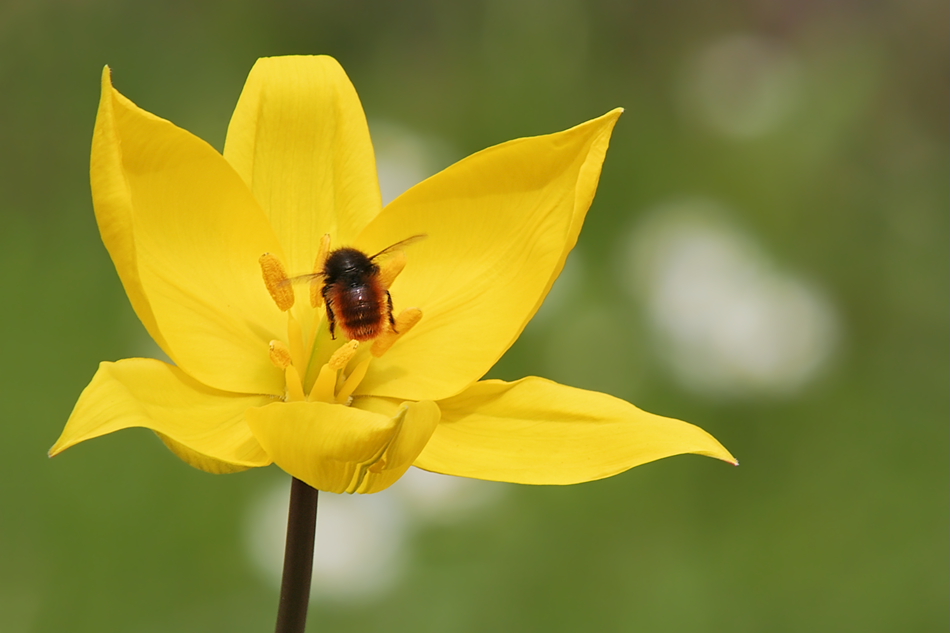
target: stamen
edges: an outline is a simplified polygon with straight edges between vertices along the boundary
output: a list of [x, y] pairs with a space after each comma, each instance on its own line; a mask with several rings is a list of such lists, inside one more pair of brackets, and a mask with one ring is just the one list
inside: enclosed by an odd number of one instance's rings
[[341, 404], [347, 404], [356, 388], [357, 388], [365, 376], [372, 360], [370, 356], [359, 363], [346, 379], [336, 397], [336, 401]]
[[298, 370], [292, 365], [285, 368], [285, 377], [287, 393], [287, 400], [293, 402], [301, 402], [306, 400], [304, 393], [301, 379]]
[[312, 388], [307, 400], [311, 402], [317, 401], [330, 403], [334, 403], [334, 392], [337, 380], [337, 370], [332, 368], [325, 363], [321, 368], [318, 376]]
[[294, 365], [290, 349], [281, 341], [277, 340], [272, 340], [269, 345], [270, 350], [269, 354], [271, 362], [285, 373], [285, 385], [287, 392], [286, 396], [288, 401], [302, 401], [306, 399], [304, 393], [300, 374]]
[[405, 267], [407, 262], [407, 257], [404, 251], [398, 250], [394, 250], [380, 266], [380, 272], [378, 278], [380, 282], [385, 289], [389, 289], [396, 278], [402, 271]]
[[330, 248], [330, 234], [325, 234], [321, 239], [317, 256], [314, 266], [314, 276], [311, 281], [310, 292], [310, 301], [312, 307], [317, 308], [323, 304], [322, 289], [323, 289], [322, 278], [319, 274], [323, 272], [325, 264]]
[[288, 318], [288, 336], [289, 350], [294, 363], [298, 367], [306, 367], [306, 361], [302, 329], [298, 320], [289, 312], [287, 312]]
[[333, 353], [327, 364], [333, 369], [337, 370], [345, 368], [348, 363], [355, 355], [360, 343], [358, 340], [351, 340], [350, 342], [342, 346]]
[[270, 360], [276, 367], [283, 370], [294, 364], [292, 358], [290, 351], [284, 343], [278, 340], [272, 340], [269, 345], [270, 349]]
[[280, 310], [287, 311], [294, 305], [295, 300], [293, 288], [289, 281], [286, 271], [277, 257], [270, 253], [265, 253], [259, 259], [265, 286]]
[[398, 340], [416, 325], [422, 319], [422, 311], [417, 308], [406, 308], [396, 319], [395, 331], [388, 329], [383, 332], [373, 343], [371, 350], [372, 355], [376, 357], [380, 357], [386, 353], [395, 343]]

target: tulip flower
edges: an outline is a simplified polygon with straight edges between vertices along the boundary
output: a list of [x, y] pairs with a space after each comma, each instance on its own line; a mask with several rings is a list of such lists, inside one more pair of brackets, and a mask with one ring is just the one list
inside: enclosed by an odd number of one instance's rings
[[[685, 452], [736, 461], [710, 434], [688, 423], [647, 413], [622, 400], [532, 377], [513, 382], [481, 379], [515, 341], [543, 301], [573, 248], [594, 195], [618, 109], [560, 133], [515, 140], [483, 150], [443, 170], [383, 207], [369, 131], [358, 96], [339, 64], [330, 57], [279, 57], [259, 60], [250, 74], [229, 127], [223, 155], [197, 137], [141, 109], [114, 89], [106, 68], [90, 158], [93, 201], [100, 232], [137, 316], [173, 364], [143, 357], [103, 363], [81, 395], [51, 456], [82, 441], [128, 427], [149, 427], [181, 460], [210, 473], [225, 473], [275, 464], [314, 488], [331, 492], [373, 493], [391, 486], [411, 465], [444, 474], [528, 484], [572, 484], [611, 476], [643, 463]], [[371, 340], [351, 339], [339, 325], [331, 336], [323, 272], [328, 254], [345, 245], [371, 256], [412, 236], [426, 236], [377, 258], [371, 280], [392, 299], [392, 324], [385, 304], [378, 305], [382, 327]]]

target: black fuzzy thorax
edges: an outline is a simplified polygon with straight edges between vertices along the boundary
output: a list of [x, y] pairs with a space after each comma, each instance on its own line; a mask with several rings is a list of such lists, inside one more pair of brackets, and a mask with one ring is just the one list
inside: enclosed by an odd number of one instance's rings
[[340, 284], [344, 286], [355, 287], [365, 285], [369, 279], [379, 273], [379, 268], [368, 255], [357, 249], [346, 247], [335, 250], [328, 255], [323, 271], [325, 284], [330, 285]]

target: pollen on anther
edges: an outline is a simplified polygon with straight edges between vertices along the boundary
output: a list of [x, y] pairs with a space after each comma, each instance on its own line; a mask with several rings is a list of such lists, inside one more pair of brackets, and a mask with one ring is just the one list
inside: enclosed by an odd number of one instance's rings
[[265, 286], [280, 310], [285, 311], [289, 310], [295, 303], [294, 291], [283, 265], [277, 257], [270, 253], [265, 253], [259, 259]]
[[350, 342], [342, 346], [333, 353], [327, 364], [333, 369], [337, 370], [345, 368], [348, 363], [354, 356], [359, 346], [359, 340], [351, 340]]
[[381, 357], [404, 335], [416, 325], [422, 319], [422, 311], [417, 308], [407, 308], [400, 313], [396, 319], [395, 330], [388, 329], [381, 334], [373, 343], [371, 350], [372, 355], [376, 357]]
[[408, 260], [404, 251], [396, 250], [389, 257], [381, 266], [379, 277], [379, 281], [384, 288], [389, 289], [397, 277], [405, 267]]
[[269, 354], [271, 362], [279, 369], [285, 369], [292, 364], [292, 357], [288, 347], [281, 341], [277, 340], [272, 340], [269, 345], [270, 349]]

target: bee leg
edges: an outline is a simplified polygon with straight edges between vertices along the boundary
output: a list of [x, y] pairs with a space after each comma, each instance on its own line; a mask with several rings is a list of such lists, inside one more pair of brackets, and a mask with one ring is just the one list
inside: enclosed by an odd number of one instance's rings
[[327, 318], [328, 316], [329, 331], [331, 335], [331, 339], [335, 340], [335, 315], [328, 302], [326, 305]]
[[332, 340], [335, 340], [335, 315], [332, 308], [332, 302], [330, 297], [328, 297], [328, 287], [324, 287], [321, 293], [323, 297], [328, 320], [329, 330]]
[[396, 329], [396, 322], [393, 313], [394, 308], [392, 298], [390, 293], [387, 289], [386, 293], [387, 297], [388, 311], [388, 319], [391, 326], [392, 332], [398, 333]]

